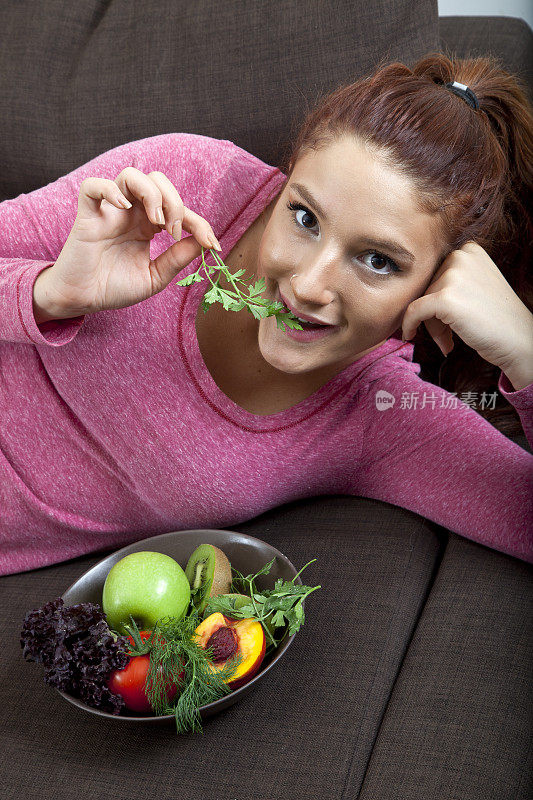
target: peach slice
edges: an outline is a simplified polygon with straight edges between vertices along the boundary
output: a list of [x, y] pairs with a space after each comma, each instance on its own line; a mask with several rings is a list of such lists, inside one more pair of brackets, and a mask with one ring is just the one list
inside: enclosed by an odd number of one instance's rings
[[242, 655], [242, 661], [236, 669], [233, 678], [225, 681], [231, 689], [235, 689], [245, 684], [257, 673], [265, 655], [266, 645], [266, 637], [261, 623], [252, 618], [234, 620], [219, 612], [215, 612], [207, 617], [195, 630], [195, 639], [198, 645], [205, 649], [213, 647], [213, 660], [211, 666], [213, 672], [220, 671], [225, 667], [226, 663], [238, 653]]

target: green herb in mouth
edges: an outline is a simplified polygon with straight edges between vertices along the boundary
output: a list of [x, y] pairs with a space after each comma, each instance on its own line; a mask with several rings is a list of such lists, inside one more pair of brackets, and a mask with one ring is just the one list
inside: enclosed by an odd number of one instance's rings
[[[291, 329], [303, 330], [295, 315], [284, 307], [280, 301], [267, 299], [260, 296], [265, 289], [265, 278], [258, 279], [253, 286], [240, 279], [246, 270], [240, 269], [234, 273], [230, 273], [229, 269], [220, 258], [214, 249], [208, 250], [216, 263], [212, 265], [207, 264], [205, 260], [205, 250], [202, 246], [202, 262], [196, 272], [177, 282], [178, 286], [187, 286], [203, 280], [206, 275], [212, 286], [204, 295], [202, 305], [204, 312], [208, 311], [210, 305], [215, 302], [221, 302], [225, 310], [238, 312], [246, 307], [257, 320], [271, 316], [276, 316], [277, 327], [284, 331], [286, 325]], [[233, 286], [235, 291], [222, 288], [219, 284], [221, 272]], [[248, 291], [248, 295], [243, 294], [236, 283], [241, 284]], [[214, 282], [211, 277], [215, 271], [219, 271]], [[203, 268], [205, 275], [199, 274]]]

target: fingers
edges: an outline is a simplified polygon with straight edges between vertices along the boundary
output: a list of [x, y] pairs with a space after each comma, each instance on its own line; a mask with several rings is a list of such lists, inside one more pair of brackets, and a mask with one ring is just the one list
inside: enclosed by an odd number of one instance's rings
[[211, 226], [199, 215], [184, 206], [184, 213], [182, 222], [183, 228], [192, 234], [196, 240], [206, 248], [213, 248], [221, 251], [221, 247], [212, 230]]
[[435, 292], [430, 294], [421, 296], [410, 303], [405, 312], [402, 322], [402, 339], [407, 340], [413, 338], [417, 331], [419, 325], [423, 320], [436, 316]]
[[200, 216], [184, 206], [182, 199], [173, 184], [162, 172], [154, 171], [147, 175], [132, 167], [126, 167], [116, 179], [116, 183], [126, 197], [132, 201], [139, 200], [143, 203], [147, 216], [153, 224], [164, 227], [178, 242], [181, 238], [183, 228], [193, 235], [201, 245], [207, 248], [221, 249], [213, 231], [208, 222]]
[[164, 289], [175, 276], [196, 257], [200, 255], [201, 246], [194, 236], [188, 236], [178, 244], [175, 244], [170, 247], [155, 259], [150, 261], [149, 265], [152, 281], [152, 295]]
[[114, 180], [93, 177], [85, 178], [81, 184], [78, 199], [78, 212], [82, 214], [92, 214], [98, 211], [102, 200], [106, 200], [117, 207], [122, 208], [131, 208], [132, 204], [124, 195]]
[[445, 316], [444, 292], [431, 292], [414, 300], [407, 308], [402, 321], [402, 337], [405, 341], [414, 337], [421, 322], [425, 324], [426, 328], [445, 356], [452, 350], [454, 344], [452, 330]]
[[[153, 182], [159, 190], [160, 194], [162, 210], [165, 222], [165, 227], [169, 234], [178, 241], [181, 239], [181, 225], [184, 214], [184, 205], [179, 194], [174, 186], [164, 173], [154, 171], [145, 176]], [[207, 221], [205, 225], [209, 227]]]
[[211, 226], [205, 219], [188, 208], [184, 205], [178, 192], [170, 180], [162, 172], [151, 172], [147, 177], [151, 178], [161, 191], [163, 212], [165, 217], [166, 229], [177, 241], [181, 240], [183, 228], [194, 236], [197, 241], [205, 247], [220, 250], [220, 245]]
[[147, 175], [133, 167], [126, 167], [114, 180], [92, 177], [87, 178], [81, 183], [78, 201], [78, 211], [81, 215], [86, 214], [91, 215], [99, 211], [101, 200], [106, 200], [119, 208], [130, 208], [137, 200], [142, 203], [148, 218], [153, 224], [161, 228], [165, 227], [168, 232], [177, 241], [181, 240], [183, 228], [190, 233], [204, 248], [222, 250], [211, 226], [203, 217], [186, 207], [172, 182], [161, 172], [155, 171]]
[[435, 318], [424, 321], [424, 324], [429, 333], [445, 356], [447, 356], [454, 346], [453, 335], [451, 328], [440, 320]]

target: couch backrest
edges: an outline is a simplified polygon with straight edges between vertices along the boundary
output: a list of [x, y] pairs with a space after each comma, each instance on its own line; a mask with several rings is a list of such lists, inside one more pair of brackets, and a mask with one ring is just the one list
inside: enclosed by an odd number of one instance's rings
[[438, 47], [438, 0], [225, 0], [165, 0], [86, 0], [76, 3], [66, 0], [44, 0], [38, 3], [4, 3], [0, 55], [0, 101], [3, 112], [1, 146], [0, 201], [45, 185], [108, 149], [125, 142], [172, 131], [186, 131], [230, 140], [271, 164], [278, 165], [295, 125], [299, 124], [308, 107], [320, 95], [367, 73], [383, 57], [408, 63]]

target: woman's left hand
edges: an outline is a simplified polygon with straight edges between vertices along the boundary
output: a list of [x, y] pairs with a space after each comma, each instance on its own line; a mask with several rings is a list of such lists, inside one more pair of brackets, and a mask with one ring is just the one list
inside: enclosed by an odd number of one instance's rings
[[436, 272], [424, 295], [411, 302], [407, 308], [402, 321], [403, 339], [411, 339], [414, 335], [421, 321], [446, 356], [454, 347], [452, 330], [470, 347], [476, 350], [483, 359], [498, 366], [514, 382], [510, 374], [533, 370], [533, 315], [516, 294], [485, 250], [475, 242], [469, 241], [459, 249], [451, 252]]

